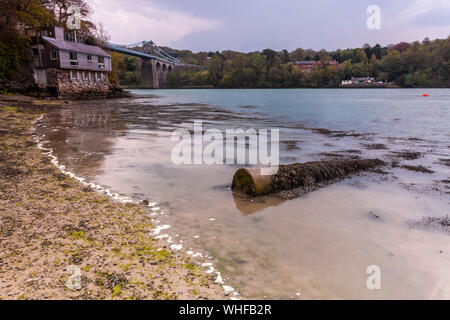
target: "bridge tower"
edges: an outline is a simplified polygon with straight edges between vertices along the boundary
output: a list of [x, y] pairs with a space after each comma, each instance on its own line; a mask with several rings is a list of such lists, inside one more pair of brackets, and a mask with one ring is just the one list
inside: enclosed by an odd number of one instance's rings
[[157, 89], [161, 88], [165, 88], [170, 72], [173, 70], [173, 65], [171, 64], [156, 60], [157, 59], [143, 59], [141, 71], [141, 85], [151, 87]]

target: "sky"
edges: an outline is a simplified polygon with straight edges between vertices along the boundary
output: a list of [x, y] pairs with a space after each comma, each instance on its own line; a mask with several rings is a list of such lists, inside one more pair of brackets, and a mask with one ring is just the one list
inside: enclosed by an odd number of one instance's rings
[[[291, 51], [297, 48], [333, 50], [360, 47], [367, 43], [371, 45], [379, 44], [383, 45], [394, 44], [404, 40], [408, 42], [425, 39], [446, 38], [450, 35], [450, 0], [313, 0], [185, 0], [87, 0], [95, 12], [92, 17], [95, 22], [102, 23], [111, 37], [111, 42], [122, 44], [130, 44], [145, 40], [153, 40], [160, 46], [167, 46], [178, 49], [186, 49], [194, 51], [213, 51], [232, 50], [248, 52], [270, 48], [276, 50], [286, 49]], [[379, 6], [381, 19], [380, 29], [368, 29], [366, 22], [371, 14], [367, 14], [367, 8], [371, 5]]]

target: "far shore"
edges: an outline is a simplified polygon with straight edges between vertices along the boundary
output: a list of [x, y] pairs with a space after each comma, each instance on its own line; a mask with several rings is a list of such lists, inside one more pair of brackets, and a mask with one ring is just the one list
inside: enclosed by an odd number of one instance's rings
[[266, 90], [264, 89], [273, 90], [273, 89], [280, 90], [291, 90], [310, 89], [314, 89], [318, 90], [323, 89], [406, 89], [450, 89], [450, 87], [421, 87], [417, 86], [411, 87], [402, 87], [394, 85], [344, 85], [337, 87], [306, 87], [284, 88], [227, 88], [207, 86], [196, 86], [174, 87], [170, 87], [158, 89], [157, 88], [133, 86], [120, 86], [124, 90], [164, 90], [185, 89], [183, 90], [194, 89], [227, 90]]

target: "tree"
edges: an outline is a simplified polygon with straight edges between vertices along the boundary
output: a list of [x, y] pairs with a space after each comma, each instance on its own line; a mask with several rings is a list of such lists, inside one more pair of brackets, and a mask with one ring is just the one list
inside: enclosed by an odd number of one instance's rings
[[290, 59], [295, 61], [299, 61], [306, 60], [306, 55], [305, 50], [301, 49], [303, 48], [299, 48], [290, 53]]
[[1, 26], [0, 37], [0, 79], [13, 80], [20, 82], [25, 82], [31, 79], [31, 70], [27, 70], [28, 63], [31, 57], [29, 52], [30, 38], [24, 34], [27, 27], [43, 27], [52, 25], [54, 21], [52, 14], [45, 9], [39, 0], [2, 0], [0, 3], [0, 22]]
[[368, 63], [368, 59], [366, 54], [364, 50], [360, 49], [357, 49], [352, 60], [352, 63], [361, 63], [366, 64]]
[[75, 6], [79, 8], [81, 17], [83, 20], [87, 21], [92, 12], [92, 10], [88, 3], [84, 0], [42, 0], [42, 5], [48, 10], [53, 13], [56, 19], [57, 23], [61, 26], [65, 25], [70, 15], [69, 11], [68, 11], [71, 6]]
[[367, 67], [364, 63], [360, 62], [362, 63], [357, 63], [353, 65], [352, 66], [352, 76], [357, 77], [363, 77], [367, 76]]
[[220, 53], [216, 53], [209, 62], [208, 66], [210, 81], [211, 82], [213, 86], [218, 86], [223, 75], [224, 64], [223, 57]]
[[393, 50], [390, 55], [384, 58], [381, 66], [382, 70], [388, 74], [388, 80], [391, 81], [395, 80], [402, 74], [404, 65], [403, 60], [399, 52], [395, 50]]
[[285, 49], [283, 49], [281, 55], [281, 59], [282, 63], [288, 63], [290, 61], [289, 52]]
[[278, 53], [270, 49], [264, 49], [262, 52], [262, 56], [263, 54], [266, 58], [266, 60], [270, 67], [274, 65], [275, 62], [277, 57], [278, 57]]
[[404, 85], [407, 87], [412, 87], [414, 83], [413, 76], [410, 74], [408, 74], [405, 79]]

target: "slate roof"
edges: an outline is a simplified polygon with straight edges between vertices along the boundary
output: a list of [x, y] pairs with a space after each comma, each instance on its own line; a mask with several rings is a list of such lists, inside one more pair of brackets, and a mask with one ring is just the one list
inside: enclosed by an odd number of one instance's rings
[[99, 47], [91, 45], [87, 45], [82, 43], [78, 43], [70, 41], [61, 40], [57, 40], [53, 38], [46, 37], [42, 37], [44, 41], [45, 41], [54, 47], [61, 50], [72, 51], [87, 54], [100, 56], [107, 57], [112, 57], [108, 53]]
[[301, 65], [312, 65], [318, 62], [316, 61], [294, 61], [294, 64]]

